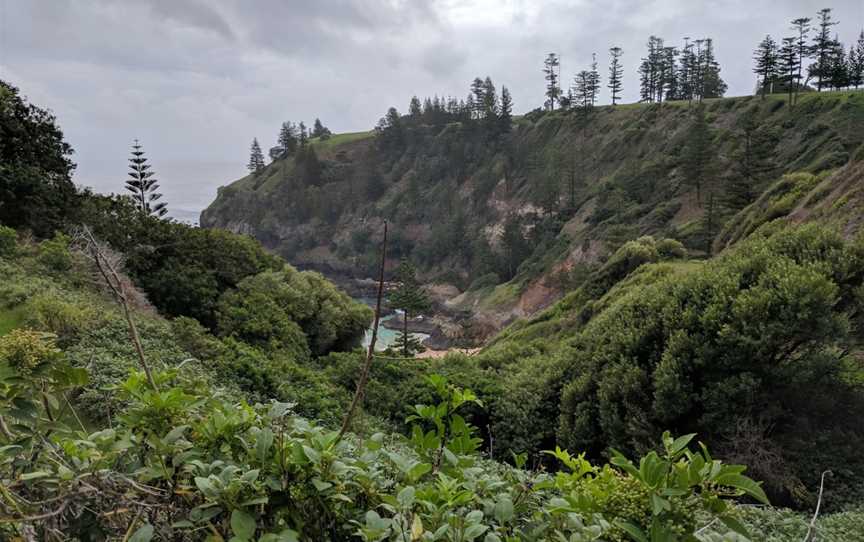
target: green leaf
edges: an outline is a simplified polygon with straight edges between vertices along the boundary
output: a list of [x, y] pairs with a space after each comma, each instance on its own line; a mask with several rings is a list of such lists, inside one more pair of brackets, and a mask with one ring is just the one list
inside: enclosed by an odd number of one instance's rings
[[232, 512], [230, 521], [232, 532], [239, 537], [246, 539], [252, 539], [255, 533], [256, 527], [256, 523], [255, 518], [246, 512], [240, 509], [236, 509]]
[[767, 496], [757, 482], [744, 475], [732, 473], [718, 475], [714, 480], [717, 484], [738, 489], [764, 504], [770, 504]]
[[46, 471], [32, 471], [34, 472], [25, 473], [20, 476], [20, 480], [24, 481], [42, 478], [52, 476], [53, 473]]
[[619, 521], [615, 524], [627, 533], [631, 538], [637, 542], [650, 542], [646, 535], [639, 527], [634, 524], [630, 522], [623, 521]]
[[675, 439], [669, 447], [668, 451], [670, 455], [675, 456], [685, 448], [696, 435], [695, 433], [691, 433], [693, 434], [684, 435]]
[[400, 491], [397, 496], [397, 499], [400, 505], [404, 508], [409, 508], [413, 505], [415, 496], [415, 490], [413, 486], [407, 486]]
[[494, 511], [494, 516], [499, 523], [504, 523], [512, 519], [514, 510], [513, 503], [511, 499], [507, 496], [505, 496], [495, 504]]
[[477, 538], [486, 532], [489, 528], [485, 525], [479, 524], [472, 524], [465, 529], [463, 535], [463, 540], [471, 541]]
[[149, 542], [152, 538], [154, 533], [154, 529], [152, 525], [147, 522], [134, 532], [128, 540], [130, 542]]
[[745, 537], [749, 538], [750, 536], [746, 528], [743, 524], [733, 517], [729, 516], [720, 516], [720, 520], [731, 530]]

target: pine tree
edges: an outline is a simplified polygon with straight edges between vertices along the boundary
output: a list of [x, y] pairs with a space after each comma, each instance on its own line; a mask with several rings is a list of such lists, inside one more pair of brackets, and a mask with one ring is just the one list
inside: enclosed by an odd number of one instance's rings
[[760, 185], [771, 178], [776, 171], [777, 167], [774, 161], [774, 147], [776, 142], [767, 134], [759, 128], [755, 112], [751, 111], [744, 114], [741, 118], [738, 133], [738, 148], [733, 157], [733, 164], [732, 173], [725, 191], [724, 206], [733, 211], [737, 211], [752, 203], [756, 196]]
[[[420, 117], [423, 113], [423, 112], [419, 98], [416, 96], [412, 96], [409, 106], [409, 115], [416, 119]], [[427, 111], [431, 112], [432, 107], [431, 102], [427, 97], [427, 101], [429, 105]]]
[[832, 49], [829, 54], [829, 60], [828, 69], [831, 87], [836, 90], [840, 90], [849, 87], [851, 78], [850, 66], [847, 60], [845, 49], [843, 45], [835, 35]]
[[781, 47], [778, 54], [778, 72], [779, 76], [786, 86], [790, 104], [791, 105], [794, 99], [794, 93], [797, 86], [797, 71], [800, 61], [798, 57], [798, 48], [794, 37], [783, 38]]
[[809, 66], [809, 76], [817, 78], [817, 90], [822, 91], [825, 86], [826, 82], [830, 82], [831, 75], [830, 64], [830, 55], [835, 46], [836, 42], [831, 37], [831, 28], [839, 23], [832, 20], [831, 12], [831, 8], [824, 8], [817, 13], [818, 19], [818, 30], [815, 36], [811, 47], [812, 55], [815, 62]]
[[695, 88], [694, 78], [696, 71], [697, 58], [694, 52], [694, 45], [689, 40], [689, 38], [685, 37], [681, 57], [677, 78], [678, 78], [679, 99], [693, 101]]
[[810, 22], [811, 18], [797, 18], [792, 21], [792, 29], [796, 31], [796, 35], [797, 61], [797, 73], [795, 80], [794, 101], [797, 101], [801, 89], [803, 76], [803, 67], [804, 61], [810, 54], [810, 49], [807, 43], [807, 37], [811, 29]]
[[658, 101], [663, 102], [664, 96], [666, 100], [673, 100], [678, 99], [679, 95], [677, 72], [677, 62], [678, 50], [674, 47], [663, 47], [662, 52], [661, 63], [659, 71], [658, 84]]
[[758, 84], [763, 100], [767, 93], [773, 92], [773, 86], [774, 82], [777, 77], [778, 67], [778, 50], [776, 42], [770, 35], [766, 35], [754, 52], [753, 58], [755, 62], [754, 71], [758, 78]]
[[506, 133], [510, 132], [512, 123], [512, 112], [513, 104], [510, 92], [506, 87], [502, 86], [500, 106], [500, 113], [498, 119], [499, 131], [502, 133]]
[[623, 86], [622, 82], [623, 70], [620, 60], [623, 53], [622, 49], [616, 46], [609, 49], [610, 56], [609, 77], [609, 81], [607, 87], [610, 89], [612, 106], [616, 105]]
[[572, 90], [573, 95], [571, 107], [577, 107], [586, 112], [591, 106], [591, 71], [583, 70], [576, 74]]
[[140, 212], [149, 216], [163, 217], [167, 212], [167, 205], [163, 202], [157, 202], [163, 195], [157, 192], [159, 187], [157, 179], [153, 178], [154, 174], [137, 139], [133, 143], [131, 154], [129, 177], [126, 181], [125, 186], [128, 191], [132, 192], [135, 205]]
[[728, 87], [721, 77], [720, 74], [721, 69], [714, 55], [713, 42], [712, 38], [704, 38], [699, 61], [699, 80], [700, 100], [703, 98], [718, 98], [723, 97]]
[[545, 95], [546, 99], [545, 106], [547, 110], [554, 111], [556, 103], [561, 95], [561, 89], [559, 83], [559, 73], [560, 61], [556, 53], [549, 53], [544, 61], [544, 77], [547, 82]]
[[487, 131], [493, 134], [497, 131], [499, 110], [497, 93], [491, 78], [487, 76], [483, 83], [483, 88], [481, 109], [485, 127]]
[[592, 59], [591, 70], [589, 71], [588, 86], [587, 88], [590, 105], [592, 107], [594, 106], [600, 89], [601, 84], [600, 75], [598, 69], [598, 64], [596, 58], [596, 53], [592, 53]]
[[390, 305], [394, 308], [403, 312], [403, 329], [397, 340], [401, 347], [402, 354], [407, 357], [412, 355], [422, 348], [417, 342], [411, 340], [412, 336], [408, 331], [408, 321], [412, 315], [416, 315], [428, 310], [431, 304], [427, 295], [418, 282], [416, 275], [416, 269], [409, 260], [403, 258], [396, 270], [395, 275], [399, 285], [389, 296]]
[[662, 94], [662, 85], [660, 77], [663, 61], [663, 39], [651, 35], [647, 45], [648, 52], [647, 56], [643, 58], [639, 69], [640, 77], [640, 89], [641, 101], [650, 102], [655, 102], [658, 98], [658, 88]]
[[329, 139], [332, 134], [330, 130], [323, 125], [319, 118], [316, 118], [313, 125], [313, 129], [311, 133], [311, 138], [317, 138], [320, 140], [325, 140]]
[[517, 215], [511, 214], [505, 219], [501, 236], [501, 247], [503, 252], [502, 265], [502, 269], [500, 275], [503, 280], [510, 280], [515, 276], [521, 263], [531, 254], [531, 248], [524, 236], [520, 219]]
[[471, 83], [470, 91], [474, 108], [471, 113], [473, 118], [477, 119], [482, 118], [483, 114], [484, 81], [481, 78], [477, 77]]
[[305, 148], [307, 144], [309, 139], [309, 135], [305, 123], [301, 121], [298, 126], [299, 132], [298, 141], [301, 149]]
[[850, 70], [850, 85], [858, 89], [860, 85], [864, 85], [864, 30], [862, 30], [859, 35], [857, 43], [854, 47], [854, 49], [850, 48], [849, 68]]
[[703, 104], [696, 108], [690, 125], [687, 131], [687, 136], [682, 158], [682, 171], [684, 178], [684, 183], [695, 187], [697, 204], [701, 204], [702, 188], [712, 183], [714, 172], [714, 158], [713, 135], [707, 121]]
[[256, 137], [254, 138], [250, 149], [250, 157], [248, 165], [247, 163], [247, 168], [252, 174], [256, 174], [263, 170], [265, 166], [265, 163], [262, 151]]
[[292, 154], [296, 151], [298, 143], [296, 129], [290, 121], [287, 121], [282, 123], [278, 139], [278, 145], [283, 151], [283, 156], [287, 156]]

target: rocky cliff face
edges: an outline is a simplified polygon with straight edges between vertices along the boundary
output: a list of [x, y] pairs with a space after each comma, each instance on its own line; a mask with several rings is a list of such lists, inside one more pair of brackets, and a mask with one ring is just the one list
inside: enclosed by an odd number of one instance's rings
[[[221, 189], [215, 202], [200, 216], [203, 227], [220, 227], [252, 235], [297, 266], [358, 277], [373, 276], [383, 219], [389, 220], [391, 263], [408, 256], [417, 263], [427, 281], [448, 285], [446, 304], [484, 314], [493, 328], [546, 307], [625, 241], [649, 234], [679, 239], [694, 253], [720, 250], [751, 227], [740, 225], [746, 204], [765, 207], [765, 196], [785, 173], [798, 172], [815, 176], [844, 167], [864, 142], [864, 92], [806, 94], [793, 109], [782, 96], [719, 99], [703, 105], [710, 143], [700, 178], [693, 178], [691, 160], [696, 108], [685, 103], [599, 107], [590, 112], [531, 113], [516, 120], [510, 133], [489, 135], [479, 122], [428, 122], [422, 118], [403, 117], [396, 137], [389, 133], [386, 146], [374, 132], [338, 135], [327, 141], [313, 142], [314, 153], [275, 161], [259, 174], [245, 177]], [[795, 212], [804, 217], [798, 200], [786, 199], [759, 219]], [[799, 178], [780, 191], [808, 192], [814, 188]]]

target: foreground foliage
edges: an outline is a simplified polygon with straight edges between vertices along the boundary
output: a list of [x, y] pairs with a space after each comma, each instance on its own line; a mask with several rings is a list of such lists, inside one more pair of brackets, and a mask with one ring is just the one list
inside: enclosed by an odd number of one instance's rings
[[417, 405], [411, 420], [415, 425], [410, 441], [378, 434], [339, 441], [338, 434], [296, 417], [287, 403], [257, 404], [235, 403], [176, 379], [176, 372], [158, 374], [159, 391], [150, 390], [143, 374], [135, 372], [115, 390], [128, 404], [112, 427], [95, 432], [72, 428], [62, 420], [73, 412], [65, 394], [86, 381], [86, 372], [67, 365], [48, 339], [25, 360], [13, 354], [6, 343], [39, 341], [24, 332], [7, 336], [0, 351], [0, 415], [8, 421], [0, 450], [0, 493], [7, 535], [30, 533], [43, 540], [92, 539], [124, 535], [140, 542], [153, 539], [270, 540], [550, 540], [697, 540], [693, 533], [705, 517], [716, 517], [735, 530], [744, 532], [726, 498], [746, 495], [767, 502], [758, 484], [742, 475], [744, 467], [724, 465], [710, 456], [704, 446], [697, 452], [688, 449], [693, 434], [676, 439], [664, 434], [661, 452], [650, 452], [637, 465], [618, 453], [610, 465], [597, 467], [558, 448], [553, 454], [567, 469], [555, 475], [510, 468], [483, 460], [477, 453], [481, 441], [457, 411], [477, 397], [437, 376], [428, 378], [441, 402], [435, 405]]

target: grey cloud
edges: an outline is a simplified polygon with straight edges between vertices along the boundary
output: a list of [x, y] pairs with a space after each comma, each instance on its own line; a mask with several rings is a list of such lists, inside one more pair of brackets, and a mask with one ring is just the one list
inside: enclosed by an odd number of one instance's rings
[[[767, 32], [778, 38], [788, 34], [789, 19], [813, 15], [822, 4], [807, 0], [552, 0], [543, 2], [519, 0], [0, 0], [0, 78], [9, 79], [37, 104], [53, 109], [78, 155], [78, 181], [106, 190], [125, 175], [125, 160], [131, 138], [142, 138], [164, 185], [217, 186], [240, 174], [253, 135], [269, 146], [282, 120], [311, 121], [318, 116], [335, 131], [369, 130], [390, 104], [404, 111], [412, 95], [465, 95], [472, 77], [490, 75], [498, 88], [505, 84], [513, 94], [517, 112], [525, 112], [543, 103], [542, 59], [550, 50], [561, 54], [564, 81], [587, 66], [596, 51], [603, 75], [610, 45], [624, 48], [625, 99], [637, 98], [637, 67], [649, 35], [656, 34], [677, 45], [684, 36], [712, 36], [732, 95], [749, 93], [753, 86], [750, 57], [753, 48]], [[859, 0], [828, 1], [836, 11], [841, 39], [850, 43], [864, 24], [864, 3]], [[217, 176], [218, 167], [200, 167], [208, 179], [194, 179], [194, 163], [238, 164]]]

